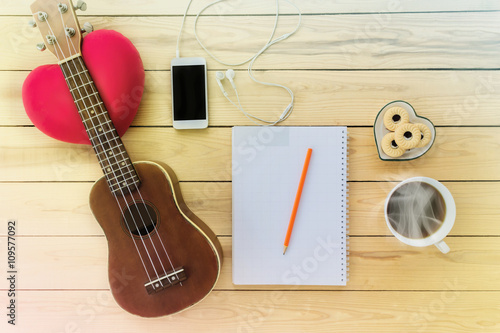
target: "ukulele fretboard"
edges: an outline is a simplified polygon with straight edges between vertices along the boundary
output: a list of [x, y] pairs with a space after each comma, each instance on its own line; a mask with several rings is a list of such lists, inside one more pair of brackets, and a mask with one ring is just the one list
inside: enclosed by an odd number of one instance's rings
[[79, 56], [60, 64], [62, 70], [84, 125], [88, 136], [107, 180], [110, 190], [116, 195], [122, 195], [138, 188], [140, 180], [124, 146], [112, 122], [88, 70], [85, 65], [81, 56]]

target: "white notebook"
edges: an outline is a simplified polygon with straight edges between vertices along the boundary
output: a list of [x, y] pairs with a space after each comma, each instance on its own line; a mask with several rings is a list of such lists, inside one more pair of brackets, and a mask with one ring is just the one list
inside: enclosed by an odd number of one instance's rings
[[[348, 168], [348, 136], [346, 127], [233, 127], [232, 140], [233, 153], [232, 184], [233, 230], [232, 252], [233, 270], [233, 283], [240, 285], [346, 285], [348, 278], [348, 192], [347, 184]], [[283, 256], [283, 245], [308, 147], [313, 149], [288, 249]]]

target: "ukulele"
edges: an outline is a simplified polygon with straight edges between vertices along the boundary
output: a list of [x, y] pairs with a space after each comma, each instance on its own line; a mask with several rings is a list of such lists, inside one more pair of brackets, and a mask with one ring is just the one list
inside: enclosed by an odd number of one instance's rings
[[[44, 39], [45, 47], [56, 56], [85, 128], [104, 174], [93, 186], [90, 195], [91, 210], [104, 232], [108, 243], [108, 259], [110, 289], [117, 303], [125, 310], [133, 314], [145, 317], [156, 317], [172, 314], [188, 308], [204, 299], [214, 287], [219, 277], [222, 260], [222, 249], [215, 235], [184, 203], [175, 174], [169, 167], [150, 162], [132, 162], [111, 120], [81, 55], [81, 31], [71, 0], [37, 0], [31, 6], [34, 20]], [[87, 6], [79, 0], [77, 7], [83, 9]]]

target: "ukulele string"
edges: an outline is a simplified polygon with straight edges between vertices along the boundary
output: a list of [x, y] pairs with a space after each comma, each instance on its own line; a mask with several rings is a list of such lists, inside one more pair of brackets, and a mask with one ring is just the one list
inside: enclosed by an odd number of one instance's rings
[[[177, 273], [170, 257], [168, 253], [165, 248], [164, 244], [160, 236], [155, 223], [153, 223], [153, 219], [150, 212], [146, 208], [146, 212], [156, 232], [157, 239], [158, 239], [164, 252], [175, 275], [179, 282], [179, 277]], [[165, 275], [169, 283], [171, 284], [171, 280], [167, 273], [157, 249], [151, 237], [150, 239], [151, 243]], [[143, 230], [147, 230], [146, 224], [144, 219], [138, 208], [136, 201], [134, 199], [134, 204], [140, 217], [141, 217], [142, 223], [145, 229]], [[147, 207], [144, 199], [140, 191], [138, 186], [134, 186], [137, 192], [143, 205]], [[68, 46], [71, 42], [73, 49], [77, 54], [76, 48], [72, 40], [67, 36], [66, 37], [68, 41]], [[128, 173], [132, 174], [132, 170], [129, 169], [130, 164], [126, 166], [127, 172], [121, 172], [125, 180], [125, 174]], [[80, 56], [78, 59], [82, 69], [85, 67]], [[92, 81], [86, 71], [85, 76], [89, 82]], [[98, 93], [94, 89], [94, 85], [90, 85], [93, 93]], [[118, 143], [117, 137], [115, 137], [111, 139]], [[60, 13], [61, 21], [64, 23], [62, 16]], [[105, 112], [100, 104], [101, 111]], [[159, 283], [163, 286], [161, 279]], [[178, 283], [182, 286], [182, 282]], [[122, 171], [121, 167], [119, 170]], [[99, 118], [96, 119], [99, 121]], [[123, 191], [122, 194], [123, 197]]]
[[[119, 165], [120, 162], [116, 154], [112, 155], [114, 162], [113, 164], [110, 156], [105, 152], [104, 143], [110, 143], [111, 140], [108, 137], [107, 132], [104, 132], [105, 142], [102, 141], [99, 134], [95, 135], [99, 139], [99, 144], [103, 149], [102, 153], [96, 150], [97, 154], [103, 153], [106, 157], [105, 158], [108, 164], [108, 167], [114, 164]], [[111, 191], [111, 192], [117, 203], [130, 235], [134, 242], [138, 253], [141, 258], [141, 262], [143, 262], [141, 253], [137, 245], [129, 223], [129, 219], [127, 219], [121, 207], [119, 199], [115, 193]], [[161, 278], [156, 268], [150, 253], [142, 237], [140, 237], [142, 243], [157, 279]], [[120, 191], [125, 207], [127, 204], [124, 192], [117, 181], [119, 176], [112, 166], [112, 176], [115, 180], [117, 186]], [[85, 100], [83, 96], [82, 100], [93, 127], [95, 131], [97, 127], [102, 125], [98, 115], [96, 118], [97, 125], [95, 124], [89, 112]], [[134, 214], [130, 214], [131, 219], [140, 236], [142, 236]], [[152, 281], [148, 271], [144, 264], [143, 264], [148, 276], [149, 282]], [[67, 68], [72, 76], [74, 77], [70, 66], [67, 63]], [[81, 73], [76, 73], [80, 79], [82, 79]], [[105, 164], [100, 163], [102, 168], [105, 170]], [[90, 95], [87, 89], [84, 87], [85, 93]], [[75, 78], [74, 80], [75, 86], [78, 87]], [[140, 212], [136, 204], [135, 204], [137, 211]], [[126, 177], [122, 171], [121, 176]], [[75, 70], [78, 72], [78, 70], [75, 65]], [[95, 109], [95, 105], [90, 107]]]
[[[132, 237], [133, 241], [142, 263], [148, 277], [149, 282], [152, 281], [143, 259], [130, 228], [126, 222], [131, 237]], [[60, 62], [66, 58], [62, 49], [57, 41], [53, 44], [58, 45], [55, 47], [56, 55]], [[158, 278], [159, 277], [153, 262], [150, 256], [146, 246], [141, 238], [144, 247], [148, 255], [149, 259]], [[78, 91], [80, 87], [78, 85], [70, 67], [69, 64], [66, 63], [74, 82], [76, 88]], [[91, 120], [93, 127], [96, 128], [90, 115], [89, 110], [89, 106], [88, 108], [85, 101], [83, 97], [82, 100], [88, 115]], [[49, 22], [47, 20], [47, 24], [52, 35], [56, 36], [55, 35], [51, 27]], [[77, 100], [75, 95], [70, 86], [70, 91], [75, 101]], [[120, 207], [119, 200], [114, 193], [112, 193], [116, 200], [119, 207]], [[63, 64], [61, 64], [61, 68], [63, 72], [65, 77], [68, 77], [65, 71], [64, 72]], [[131, 214], [132, 218], [137, 229], [138, 229], [137, 223], [135, 221], [133, 214]], [[57, 51], [57, 46], [59, 48], [62, 55], [62, 59]], [[104, 147], [102, 142], [99, 136], [98, 137], [101, 147]], [[121, 214], [125, 221], [126, 219], [123, 212], [120, 208]], [[108, 157], [106, 157], [110, 166], [111, 162]], [[81, 81], [80, 72], [75, 75], [79, 75]], [[77, 70], [76, 65], [74, 70]], [[82, 95], [79, 90], [80, 96]], [[100, 165], [101, 162], [98, 158]], [[85, 89], [86, 93], [88, 91]]]
[[[152, 280], [147, 269], [136, 241], [129, 224], [130, 220], [126, 218], [125, 214], [121, 208], [120, 201], [113, 191], [112, 194], [115, 199], [119, 208], [128, 230], [129, 234], [133, 241], [147, 275], [150, 283]], [[102, 153], [106, 156], [106, 160], [108, 165], [119, 164], [118, 158], [116, 156], [113, 156], [115, 162], [113, 163], [104, 150], [104, 143], [99, 137], [99, 135], [95, 135], [98, 137], [99, 143], [103, 149]], [[159, 275], [154, 264], [150, 254], [145, 243], [141, 237], [141, 241], [155, 274], [159, 279]], [[142, 235], [139, 230], [138, 224], [133, 214], [129, 214], [135, 227], [139, 232], [142, 237]], [[87, 112], [87, 116], [91, 119], [92, 127], [95, 129], [102, 124], [97, 120], [98, 124], [96, 125], [92, 119], [88, 111]], [[115, 172], [113, 167], [112, 169], [112, 174], [115, 179], [118, 177]], [[67, 68], [73, 77], [73, 73], [68, 63]], [[100, 161], [99, 161], [103, 169], [105, 169], [105, 165]], [[87, 110], [88, 110], [88, 108], [83, 98], [82, 100]], [[105, 133], [106, 142], [109, 142], [107, 135]], [[124, 194], [120, 187], [120, 191], [123, 198]], [[76, 81], [74, 80], [75, 85], [78, 87]], [[127, 204], [124, 198], [124, 205]], [[101, 152], [96, 151], [98, 155]], [[75, 74], [79, 76], [81, 75]]]
[[[154, 251], [163, 271], [164, 275], [167, 276], [169, 283], [171, 283], [170, 279], [162, 262], [161, 258], [151, 236], [149, 239]], [[146, 225], [145, 218], [139, 209], [137, 201], [133, 200], [132, 202], [135, 207], [137, 211], [145, 231], [147, 231], [147, 227]], [[123, 168], [119, 168], [118, 171], [121, 174], [116, 177], [115, 170], [113, 170], [113, 175], [117, 181], [117, 177], [121, 176], [125, 179], [125, 174], [132, 174], [133, 170], [129, 168], [129, 165], [126, 166], [127, 171], [124, 173]], [[155, 266], [150, 256], [154, 271], [158, 278], [161, 285], [163, 286], [163, 282], [162, 282]], [[105, 132], [106, 142], [110, 143], [113, 141], [118, 144], [116, 137], [109, 139]], [[119, 183], [117, 182], [117, 187], [119, 188], [126, 205], [125, 195]], [[139, 228], [132, 213], [131, 215], [133, 219], [135, 227], [139, 230], [140, 229]], [[148, 210], [146, 209], [149, 216], [150, 221], [154, 226], [153, 220]], [[83, 68], [83, 63], [79, 57], [79, 62], [81, 67]], [[142, 235], [139, 231], [140, 236], [143, 243], [144, 243], [142, 236], [146, 236], [147, 234]], [[96, 93], [92, 85], [91, 86], [92, 93]], [[145, 202], [142, 198], [142, 202], [146, 208], [147, 206]], [[118, 162], [116, 155], [113, 155], [115, 159], [116, 163]], [[90, 82], [90, 79], [85, 72], [85, 75]], [[138, 186], [134, 185], [136, 190], [138, 191]], [[99, 117], [97, 120], [100, 126], [100, 123]], [[146, 251], [149, 251], [146, 247], [144, 244]], [[85, 88], [86, 92], [88, 93], [87, 89]], [[103, 108], [100, 110], [104, 112]], [[150, 255], [148, 252], [148, 257]]]
[[[134, 214], [130, 214], [134, 223], [135, 228], [137, 229], [142, 242], [153, 267], [153, 269], [162, 286], [163, 285], [156, 267], [151, 257], [154, 254], [150, 254], [144, 242], [143, 236], [147, 236], [147, 226], [145, 220], [145, 218], [139, 209], [137, 200], [132, 196], [132, 204], [135, 208], [141, 220], [137, 223]], [[132, 175], [134, 170], [130, 168], [131, 162], [129, 158], [129, 163], [125, 166], [126, 171], [122, 168], [119, 167], [117, 171], [113, 168], [112, 168], [113, 177], [115, 178], [116, 184], [121, 194], [125, 205], [127, 205], [124, 192], [118, 181], [118, 177], [122, 176], [125, 180], [128, 173]], [[165, 275], [170, 283], [170, 279], [167, 275], [167, 273], [157, 249], [151, 237], [149, 239], [151, 245]], [[112, 137], [108, 138], [107, 131], [104, 135], [107, 143], [111, 146], [111, 142], [118, 143], [118, 139]], [[144, 229], [144, 235], [139, 231], [139, 225], [141, 221]], [[118, 164], [119, 162], [116, 154], [111, 155], [116, 162], [112, 164]], [[150, 222], [154, 225], [152, 217], [150, 215], [149, 210], [146, 209]], [[98, 116], [96, 119], [99, 127], [102, 124]], [[117, 196], [113, 194], [117, 201], [118, 206], [120, 206]], [[79, 59], [80, 66], [83, 68], [83, 64], [80, 58]], [[95, 92], [91, 84], [90, 84], [92, 93], [96, 93]], [[143, 205], [147, 207], [145, 201], [141, 200]], [[90, 81], [90, 77], [85, 73], [86, 78]], [[134, 184], [134, 188], [138, 191], [138, 186]], [[130, 235], [133, 236], [129, 226], [128, 226]], [[86, 93], [88, 94], [87, 88], [85, 88]], [[103, 113], [104, 110], [100, 109]], [[112, 163], [107, 162], [111, 165]]]

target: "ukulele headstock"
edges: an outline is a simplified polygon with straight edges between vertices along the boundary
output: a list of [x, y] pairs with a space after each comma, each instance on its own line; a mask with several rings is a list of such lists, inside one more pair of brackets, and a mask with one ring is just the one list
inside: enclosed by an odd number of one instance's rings
[[81, 46], [82, 32], [77, 18], [75, 13], [75, 9], [86, 10], [86, 4], [80, 0], [78, 2], [77, 7], [74, 7], [71, 0], [37, 0], [30, 6], [33, 16], [33, 20], [30, 24], [34, 27], [37, 26], [43, 38], [44, 43], [37, 44], [38, 49], [43, 51], [46, 48], [60, 61], [70, 58], [81, 53]]

